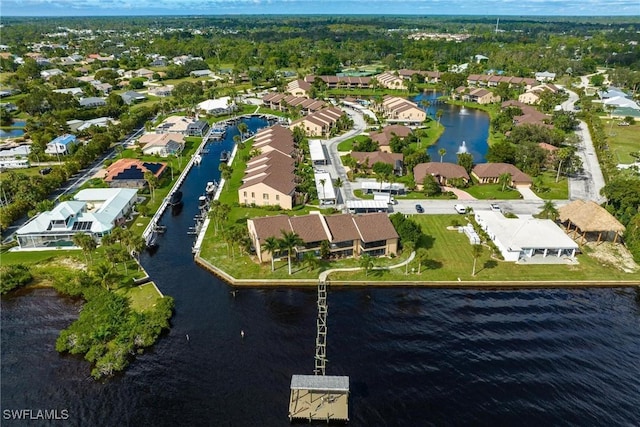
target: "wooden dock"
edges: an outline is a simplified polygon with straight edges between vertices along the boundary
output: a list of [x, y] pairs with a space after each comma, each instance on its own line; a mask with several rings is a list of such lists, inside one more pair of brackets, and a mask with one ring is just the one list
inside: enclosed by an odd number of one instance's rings
[[348, 413], [349, 376], [298, 375], [293, 375], [291, 381], [291, 390], [289, 412], [290, 421], [296, 420], [321, 421], [340, 421], [345, 422], [349, 420]]

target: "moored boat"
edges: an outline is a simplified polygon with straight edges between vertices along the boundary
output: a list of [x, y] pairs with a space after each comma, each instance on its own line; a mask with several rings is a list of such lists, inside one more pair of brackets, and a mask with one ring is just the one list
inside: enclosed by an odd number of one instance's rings
[[182, 202], [183, 193], [179, 190], [178, 190], [174, 192], [173, 192], [169, 200], [169, 205], [172, 206], [176, 206]]

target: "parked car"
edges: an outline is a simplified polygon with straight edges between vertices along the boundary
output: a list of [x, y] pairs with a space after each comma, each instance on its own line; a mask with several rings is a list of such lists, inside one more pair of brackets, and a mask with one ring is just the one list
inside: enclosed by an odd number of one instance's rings
[[454, 207], [455, 211], [460, 214], [465, 214], [466, 212], [466, 208], [464, 205], [460, 204], [455, 204]]
[[423, 208], [420, 204], [416, 204], [415, 207], [416, 211], [419, 213], [424, 213], [424, 209]]
[[490, 206], [490, 210], [496, 212], [501, 212], [501, 209], [499, 205], [495, 203], [491, 203]]

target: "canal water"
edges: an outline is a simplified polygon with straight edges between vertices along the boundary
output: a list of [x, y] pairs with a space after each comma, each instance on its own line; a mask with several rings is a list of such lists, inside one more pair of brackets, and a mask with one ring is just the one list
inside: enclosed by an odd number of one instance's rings
[[[640, 308], [633, 289], [465, 290], [330, 288], [329, 297], [327, 374], [351, 376], [351, 426], [506, 425], [636, 425], [640, 417]], [[286, 426], [291, 374], [312, 374], [315, 336], [316, 295], [313, 289], [241, 289], [234, 295], [230, 287], [194, 265], [190, 249], [195, 237], [187, 234], [197, 210], [197, 198], [204, 190], [206, 181], [218, 178], [217, 162], [220, 151], [232, 149], [233, 128], [222, 143], [208, 145], [210, 151], [183, 184], [185, 208], [177, 215], [165, 214], [161, 223], [168, 226], [157, 251], [141, 260], [162, 292], [175, 298], [176, 309], [171, 328], [148, 353], [137, 357], [124, 374], [100, 383], [89, 378], [89, 364], [76, 356], [60, 356], [53, 347], [59, 331], [75, 319], [81, 303], [57, 295], [53, 290], [20, 291], [2, 299], [1, 409], [68, 409], [69, 419], [63, 422], [13, 422], [4, 418], [1, 425], [152, 426]], [[251, 130], [265, 124], [252, 118]]]
[[441, 109], [442, 113], [440, 122], [446, 129], [435, 145], [430, 146], [427, 151], [432, 161], [439, 162], [440, 158], [438, 151], [443, 147], [446, 151], [443, 162], [457, 163], [457, 154], [464, 152], [472, 154], [475, 163], [486, 163], [487, 144], [490, 121], [489, 115], [481, 110], [464, 108], [459, 106], [442, 103], [438, 103], [438, 98], [443, 94], [435, 91], [428, 91], [413, 98], [414, 102], [419, 103], [424, 100], [429, 101], [432, 105], [426, 108], [429, 118], [437, 120], [436, 112]]
[[11, 129], [7, 130], [0, 129], [0, 139], [11, 138], [18, 137], [24, 135], [24, 129], [26, 122], [24, 121], [14, 121]]

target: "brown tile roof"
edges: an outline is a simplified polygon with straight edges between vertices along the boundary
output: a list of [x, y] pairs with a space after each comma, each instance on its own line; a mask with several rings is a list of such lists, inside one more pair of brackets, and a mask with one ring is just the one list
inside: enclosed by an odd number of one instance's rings
[[349, 214], [338, 214], [336, 215], [325, 216], [326, 223], [332, 236], [331, 243], [350, 241], [361, 238], [353, 219], [353, 215]]
[[304, 243], [316, 242], [324, 240], [329, 240], [329, 238], [322, 223], [323, 219], [320, 215], [314, 214], [309, 215], [290, 217], [290, 222], [294, 231], [306, 242]]
[[384, 128], [380, 131], [375, 132], [371, 132], [369, 136], [370, 136], [373, 141], [378, 142], [378, 146], [388, 146], [390, 141], [394, 134], [402, 138], [406, 137], [412, 133], [412, 131], [409, 127], [401, 125], [392, 125]]
[[421, 184], [427, 174], [442, 177], [446, 179], [461, 178], [465, 179], [468, 181], [470, 178], [465, 168], [457, 164], [444, 162], [443, 163], [437, 162], [429, 162], [425, 163], [421, 163], [415, 166], [413, 170], [415, 182]]
[[532, 181], [531, 177], [518, 169], [516, 166], [506, 163], [486, 163], [482, 164], [479, 164], [474, 167], [472, 172], [479, 178], [488, 178], [495, 179], [505, 173], [511, 174], [513, 183], [531, 183]]
[[390, 153], [379, 151], [375, 151], [373, 152], [351, 152], [350, 154], [358, 163], [363, 164], [367, 163], [366, 159], [368, 159], [368, 164], [370, 167], [379, 162], [389, 164], [395, 167], [397, 161], [403, 161], [403, 154], [399, 153]]
[[276, 215], [278, 216], [262, 217], [258, 217], [251, 220], [253, 222], [259, 242], [262, 244], [267, 238], [271, 237], [282, 238], [282, 231], [289, 232], [292, 230], [289, 220], [289, 216], [285, 215]]
[[363, 242], [371, 242], [396, 238], [399, 237], [387, 214], [383, 213], [373, 213], [371, 214], [359, 215], [352, 217], [355, 223]]

